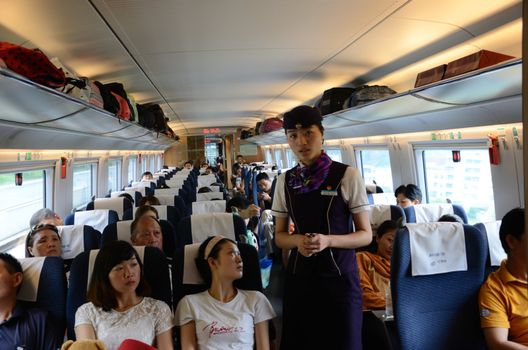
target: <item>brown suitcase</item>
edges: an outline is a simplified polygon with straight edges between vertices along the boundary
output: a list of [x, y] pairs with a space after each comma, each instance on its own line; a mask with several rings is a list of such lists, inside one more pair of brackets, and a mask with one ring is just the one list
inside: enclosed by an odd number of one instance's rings
[[443, 65], [438, 66], [428, 70], [418, 73], [414, 87], [418, 87], [439, 81], [443, 79], [446, 69], [447, 65], [443, 63]]
[[444, 80], [445, 79], [452, 77], [475, 70], [494, 65], [503, 61], [515, 58], [512, 56], [506, 55], [486, 50], [482, 50], [477, 52], [448, 63], [444, 76]]

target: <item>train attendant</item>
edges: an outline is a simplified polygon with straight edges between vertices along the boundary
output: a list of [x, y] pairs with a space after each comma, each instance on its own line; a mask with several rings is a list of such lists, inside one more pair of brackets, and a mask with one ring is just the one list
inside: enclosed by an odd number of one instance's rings
[[173, 350], [172, 333], [172, 314], [168, 305], [161, 301], [147, 297], [148, 288], [142, 272], [143, 266], [137, 252], [129, 243], [122, 241], [114, 241], [101, 249], [96, 257], [87, 295], [89, 302], [78, 308], [75, 317], [75, 332], [77, 339], [98, 339], [103, 341], [108, 349], [117, 349], [122, 342], [127, 339], [135, 339], [154, 346], [160, 350]]
[[[283, 124], [289, 145], [299, 161], [298, 165], [281, 175], [277, 181], [272, 211], [276, 219], [276, 243], [280, 248], [292, 250], [288, 262], [283, 305], [283, 324], [281, 350], [296, 349], [361, 349], [362, 300], [355, 249], [369, 244], [372, 238], [368, 212], [368, 203], [364, 183], [358, 170], [331, 160], [323, 150], [323, 133], [322, 118], [318, 109], [307, 106], [299, 106], [284, 114]], [[296, 230], [292, 235], [288, 234], [289, 218], [293, 221]], [[354, 223], [355, 233], [350, 226], [350, 215]]]
[[242, 278], [243, 272], [243, 262], [236, 243], [230, 239], [217, 235], [206, 240], [200, 245], [196, 262], [196, 266], [209, 288], [204, 292], [186, 296], [179, 302], [176, 312], [176, 322], [181, 328], [181, 344], [182, 350], [243, 349], [270, 350], [268, 320], [274, 318], [275, 314], [269, 301], [261, 292], [237, 289], [233, 284], [235, 280]]

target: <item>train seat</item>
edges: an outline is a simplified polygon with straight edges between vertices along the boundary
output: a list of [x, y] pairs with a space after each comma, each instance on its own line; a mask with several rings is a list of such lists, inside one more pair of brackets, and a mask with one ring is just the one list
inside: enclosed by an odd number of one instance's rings
[[213, 174], [209, 174], [211, 175], [202, 175], [197, 177], [197, 187], [209, 186], [213, 183], [216, 183], [217, 181], [216, 176]]
[[60, 257], [38, 257], [34, 258], [29, 258], [19, 259], [24, 272], [23, 282], [20, 290], [16, 298], [29, 307], [37, 307], [47, 311], [56, 326], [55, 328], [57, 332], [56, 336], [59, 344], [63, 339], [66, 326], [66, 302], [67, 284], [63, 261]]
[[210, 189], [212, 193], [213, 192], [222, 192], [223, 190], [222, 186], [218, 185], [211, 185], [207, 186], [199, 187], [196, 188], [197, 194], [200, 189], [201, 188], [205, 187]]
[[87, 204], [86, 210], [101, 209], [108, 209], [116, 211], [118, 215], [120, 220], [128, 220], [133, 218], [130, 215], [133, 205], [130, 201], [123, 197], [117, 197], [113, 198], [97, 198], [93, 201]]
[[86, 251], [100, 248], [101, 233], [92, 227], [87, 225], [70, 225], [66, 226], [57, 226], [61, 240], [62, 252], [61, 256], [67, 265], [70, 265], [72, 260], [80, 253]]
[[214, 191], [216, 192], [212, 192], [198, 193], [196, 194], [197, 200], [197, 202], [204, 201], [210, 201], [214, 199], [218, 199], [221, 200], [225, 199], [223, 194], [222, 192], [218, 192]]
[[129, 186], [122, 189], [125, 191], [136, 191], [141, 193], [142, 197], [147, 196], [153, 196], [155, 192], [155, 190], [149, 187], [141, 186]]
[[191, 215], [187, 212], [189, 211], [186, 204], [185, 205], [185, 201], [181, 196], [177, 195], [157, 195], [156, 197], [160, 202], [161, 205], [174, 206], [178, 211], [182, 217], [187, 215]]
[[119, 217], [117, 213], [113, 210], [105, 209], [96, 209], [94, 210], [78, 211], [72, 214], [70, 214], [65, 218], [64, 223], [67, 225], [87, 225], [92, 227], [98, 231], [103, 232], [104, 228], [108, 225], [119, 221]]
[[418, 223], [433, 222], [437, 221], [442, 215], [449, 214], [455, 214], [459, 216], [463, 221], [466, 225], [468, 222], [467, 216], [463, 207], [459, 205], [446, 203], [434, 203], [432, 204], [420, 204], [414, 205], [404, 208], [405, 213], [406, 217], [408, 223]]
[[217, 213], [225, 213], [226, 211], [226, 201], [224, 200], [215, 200], [213, 201], [206, 201], [192, 202], [192, 214]]
[[134, 206], [137, 207], [143, 196], [140, 191], [134, 190], [124, 190], [122, 191], [117, 191], [111, 192], [111, 198], [113, 198], [117, 197], [122, 194], [127, 193], [131, 195], [134, 200]]
[[234, 240], [240, 240], [239, 236], [244, 236], [246, 233], [246, 226], [244, 221], [240, 216], [227, 213], [208, 213], [206, 214], [194, 214], [181, 219], [177, 229], [176, 249], [177, 249], [189, 244], [202, 242], [210, 236], [219, 234]]
[[389, 193], [385, 192], [386, 193], [369, 193], [367, 194], [368, 200], [370, 204], [381, 204], [392, 205], [396, 205], [396, 199], [393, 193]]
[[[68, 293], [67, 294], [67, 303], [66, 314], [68, 334], [68, 339], [75, 339], [74, 327], [75, 321], [75, 313], [79, 306], [87, 302], [86, 296], [88, 284], [98, 250], [91, 250], [93, 251], [80, 253], [74, 260], [71, 267]], [[144, 265], [143, 273], [147, 282], [151, 288], [151, 297], [163, 301], [172, 307], [172, 297], [169, 266], [165, 254], [156, 248], [150, 247], [135, 247]]]
[[377, 243], [375, 238], [378, 227], [385, 221], [388, 220], [398, 221], [398, 220], [402, 219], [402, 225], [406, 222], [405, 218], [405, 214], [402, 208], [396, 205], [380, 204], [370, 205], [369, 215], [369, 219], [373, 235], [373, 239], [368, 246], [356, 249], [358, 251], [368, 251], [374, 253], [377, 251]]
[[166, 220], [171, 223], [175, 229], [178, 225], [179, 221], [184, 217], [183, 213], [176, 207], [175, 206], [163, 205], [154, 205], [153, 207], [158, 211], [159, 219], [162, 220]]
[[148, 181], [133, 181], [131, 184], [132, 187], [145, 187], [154, 190], [156, 189], [157, 185], [156, 181], [150, 180]]
[[[487, 242], [483, 235], [473, 226], [454, 223], [436, 223], [410, 224], [398, 231], [394, 243], [391, 267], [391, 284], [393, 307], [399, 345], [401, 349], [423, 349], [436, 350], [459, 349], [485, 349], [483, 334], [480, 328], [478, 305], [478, 293], [481, 285], [484, 281], [487, 255]], [[426, 272], [431, 274], [413, 276], [413, 272], [420, 272], [425, 267], [435, 271]], [[451, 265], [455, 271], [436, 273], [440, 271], [450, 271], [444, 267]], [[459, 264], [466, 264], [466, 270], [459, 269]], [[420, 254], [424, 259], [419, 259]]]
[[501, 222], [501, 220], [483, 223], [478, 223], [474, 225], [476, 228], [486, 236], [488, 244], [488, 249], [489, 253], [487, 262], [488, 272], [495, 271], [500, 265], [502, 260], [506, 259], [507, 255], [503, 248], [500, 240], [499, 233]]
[[[131, 243], [131, 225], [134, 220], [127, 220], [125, 221], [121, 221], [107, 226], [104, 230], [101, 236], [101, 247], [106, 246], [110, 242], [118, 240], [122, 240]], [[168, 220], [159, 220], [163, 238], [163, 252], [169, 257], [171, 257], [175, 248], [175, 233], [173, 225]]]

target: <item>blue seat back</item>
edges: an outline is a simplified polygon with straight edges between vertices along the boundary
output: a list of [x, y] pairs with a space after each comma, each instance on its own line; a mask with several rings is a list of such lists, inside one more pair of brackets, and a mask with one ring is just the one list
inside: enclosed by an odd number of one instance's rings
[[[90, 252], [84, 252], [77, 256], [74, 260], [71, 266], [69, 285], [67, 296], [67, 309], [66, 311], [68, 339], [75, 339], [74, 324], [75, 326], [75, 313], [80, 306], [87, 302], [86, 296], [88, 287], [89, 264], [90, 260]], [[151, 289], [151, 297], [163, 301], [172, 308], [172, 298], [169, 266], [165, 254], [156, 248], [150, 247], [144, 247], [144, 256], [143, 261], [145, 278]]]
[[[35, 267], [29, 262], [33, 262], [37, 259], [44, 260], [42, 267], [40, 271], [40, 276], [36, 292], [36, 299], [33, 301], [24, 300], [23, 303], [29, 307], [37, 307], [48, 312], [51, 320], [55, 325], [56, 335], [59, 345], [62, 341], [64, 336], [64, 331], [66, 327], [66, 300], [67, 286], [66, 277], [63, 260], [59, 257], [47, 257], [43, 258], [27, 258], [19, 260], [23, 267], [25, 279], [29, 276], [31, 271]], [[32, 290], [34, 284], [24, 282], [23, 288], [28, 288]]]
[[487, 249], [487, 242], [485, 238], [474, 226], [464, 225], [464, 230], [468, 270], [423, 276], [412, 276], [411, 261], [410, 236], [407, 228], [399, 229], [394, 242], [391, 265], [391, 285], [395, 322], [398, 334], [400, 348], [412, 350], [485, 349], [483, 336], [480, 326], [478, 302], [478, 292], [485, 278]]

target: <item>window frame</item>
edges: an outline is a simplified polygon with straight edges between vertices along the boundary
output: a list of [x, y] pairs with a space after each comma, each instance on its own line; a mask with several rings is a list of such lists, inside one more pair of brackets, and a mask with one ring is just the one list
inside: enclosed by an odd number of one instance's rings
[[73, 189], [74, 181], [75, 167], [79, 165], [85, 165], [87, 164], [92, 165], [91, 170], [91, 193], [90, 198], [97, 196], [99, 179], [98, 177], [99, 163], [99, 158], [88, 158], [90, 159], [84, 158], [86, 159], [75, 159], [72, 165], [72, 200], [71, 207], [76, 210], [85, 208], [87, 204], [91, 201], [91, 199], [87, 202], [82, 204], [79, 206], [74, 206], [74, 198]]
[[[107, 161], [107, 185], [109, 184], [110, 176], [110, 163], [115, 162], [117, 162], [117, 172], [116, 176], [117, 182], [116, 190], [114, 191], [118, 191], [123, 187], [122, 184], [122, 179], [123, 161], [123, 157], [109, 157]], [[107, 187], [107, 191], [110, 190], [111, 192], [115, 190], [113, 189], [108, 189]]]
[[[392, 192], [395, 188], [394, 183], [394, 179], [392, 169], [391, 156], [390, 152], [391, 152], [390, 148], [388, 144], [372, 144], [368, 145], [362, 144], [357, 145], [352, 145], [352, 151], [354, 156], [353, 158], [356, 167], [359, 171], [363, 179], [365, 180], [363, 164], [363, 161], [361, 153], [363, 151], [387, 151], [389, 158], [389, 167], [391, 174]], [[343, 158], [343, 152], [342, 155]]]
[[[127, 157], [128, 164], [127, 165], [127, 185], [134, 181], [136, 181], [138, 177], [137, 164], [138, 166], [138, 156], [136, 155], [131, 155]], [[130, 166], [132, 160], [134, 163], [134, 167], [133, 171], [132, 178], [129, 177], [131, 168]]]

